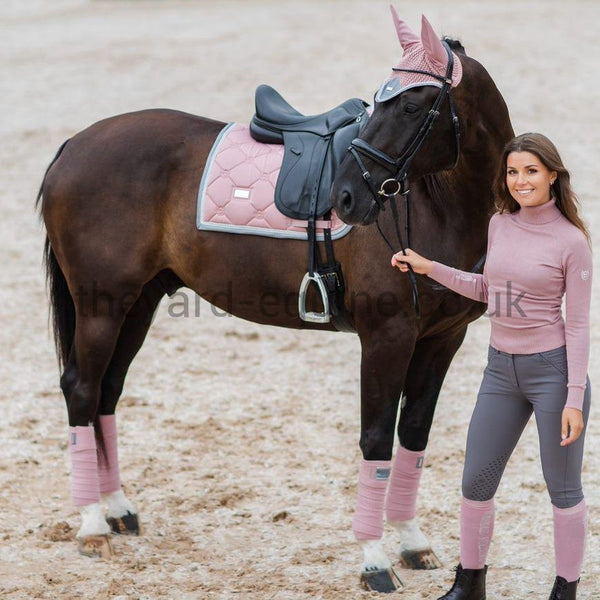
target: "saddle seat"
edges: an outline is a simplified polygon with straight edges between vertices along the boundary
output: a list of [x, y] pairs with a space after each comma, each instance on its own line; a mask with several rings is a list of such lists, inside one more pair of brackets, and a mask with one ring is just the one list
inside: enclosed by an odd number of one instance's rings
[[323, 137], [333, 134], [337, 130], [355, 120], [358, 116], [365, 112], [366, 103], [361, 100], [355, 98], [347, 100], [338, 106], [321, 114], [309, 116], [304, 115], [291, 106], [275, 89], [270, 86], [263, 84], [258, 86], [255, 95], [255, 108], [256, 112], [250, 124], [251, 136], [259, 142], [279, 144], [283, 143], [283, 132], [309, 132], [318, 136]]

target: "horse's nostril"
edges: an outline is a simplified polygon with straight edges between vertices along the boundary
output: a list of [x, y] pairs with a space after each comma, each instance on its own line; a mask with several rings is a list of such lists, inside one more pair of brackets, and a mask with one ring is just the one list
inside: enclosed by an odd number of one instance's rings
[[347, 213], [351, 211], [353, 203], [352, 195], [346, 190], [344, 190], [341, 194], [341, 206], [344, 212]]

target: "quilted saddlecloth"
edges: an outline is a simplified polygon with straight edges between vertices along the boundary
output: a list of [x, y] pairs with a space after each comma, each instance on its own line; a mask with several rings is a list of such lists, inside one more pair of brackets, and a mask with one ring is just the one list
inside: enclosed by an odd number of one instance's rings
[[[210, 152], [198, 193], [197, 226], [198, 230], [206, 230], [294, 239], [307, 239], [307, 222], [291, 219], [279, 212], [274, 202], [274, 192], [283, 159], [284, 146], [277, 144], [265, 144], [257, 142], [250, 136], [248, 124], [230, 123], [222, 130]], [[343, 223], [332, 210], [332, 221], [317, 221], [317, 238], [323, 239], [322, 229], [330, 227], [333, 239], [338, 239], [350, 231], [351, 227]]]

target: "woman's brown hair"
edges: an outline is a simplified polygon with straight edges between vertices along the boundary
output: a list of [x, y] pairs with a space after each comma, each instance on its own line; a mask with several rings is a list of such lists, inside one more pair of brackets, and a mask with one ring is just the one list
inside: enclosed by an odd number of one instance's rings
[[520, 209], [519, 205], [509, 192], [506, 182], [506, 167], [508, 155], [513, 152], [529, 152], [537, 156], [544, 166], [550, 171], [554, 171], [558, 174], [551, 188], [551, 196], [555, 199], [556, 205], [563, 215], [574, 225], [582, 231], [591, 246], [591, 238], [586, 226], [578, 213], [579, 202], [571, 187], [570, 180], [570, 174], [564, 165], [556, 147], [548, 138], [539, 133], [525, 133], [514, 138], [506, 144], [497, 171], [493, 186], [496, 207], [499, 213], [505, 212], [514, 213]]

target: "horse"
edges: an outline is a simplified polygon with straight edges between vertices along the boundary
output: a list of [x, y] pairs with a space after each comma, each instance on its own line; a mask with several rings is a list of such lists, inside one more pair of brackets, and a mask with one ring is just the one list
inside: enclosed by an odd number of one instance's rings
[[[331, 201], [340, 218], [355, 227], [332, 243], [347, 284], [343, 310], [361, 342], [361, 463], [354, 531], [364, 553], [360, 576], [370, 590], [391, 591], [402, 585], [382, 547], [383, 513], [400, 535], [401, 564], [417, 569], [441, 566], [417, 521], [416, 508], [419, 480], [438, 395], [449, 365], [465, 336], [467, 325], [483, 313], [484, 306], [416, 278], [410, 279], [390, 267], [390, 237], [395, 230], [402, 244], [399, 220], [405, 220], [415, 250], [464, 270], [474, 267], [485, 253], [488, 221], [493, 210], [490, 182], [503, 145], [513, 134], [505, 102], [487, 71], [454, 40], [440, 40], [424, 16], [419, 36], [391, 10], [403, 52], [402, 60], [381, 89], [368, 123], [339, 165], [331, 190]], [[110, 557], [112, 533], [140, 533], [138, 511], [120, 488], [115, 412], [130, 365], [143, 344], [159, 301], [184, 285], [226, 312], [253, 322], [290, 328], [337, 331], [332, 323], [306, 322], [290, 302], [306, 269], [306, 242], [195, 229], [197, 191], [211, 149], [226, 123], [173, 110], [153, 109], [120, 115], [97, 122], [64, 142], [47, 168], [36, 200], [47, 231], [44, 253], [57, 355], [62, 370], [60, 385], [68, 410], [72, 495], [82, 517], [77, 539], [81, 554]], [[315, 312], [321, 304], [317, 294], [307, 296], [307, 309]], [[410, 197], [412, 204], [396, 209], [396, 196]], [[398, 451], [391, 465], [398, 413]], [[260, 310], [260, 298], [269, 295], [269, 311]], [[395, 157], [410, 156], [402, 165]]]

